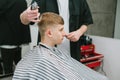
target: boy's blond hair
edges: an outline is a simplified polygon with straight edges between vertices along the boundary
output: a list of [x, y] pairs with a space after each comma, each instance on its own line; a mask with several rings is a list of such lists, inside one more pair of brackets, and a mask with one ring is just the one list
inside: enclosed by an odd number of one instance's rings
[[39, 19], [40, 19], [40, 22], [38, 22], [38, 25], [41, 37], [43, 37], [46, 29], [49, 27], [55, 27], [55, 25], [60, 25], [58, 24], [63, 25], [64, 25], [64, 21], [62, 17], [59, 15], [55, 13], [51, 12], [46, 12], [42, 14], [41, 15]]

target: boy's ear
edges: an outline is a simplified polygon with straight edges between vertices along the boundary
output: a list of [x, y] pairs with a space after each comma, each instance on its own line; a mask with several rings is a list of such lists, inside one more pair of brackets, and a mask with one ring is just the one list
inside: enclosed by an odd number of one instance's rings
[[47, 29], [46, 33], [48, 37], [52, 37], [52, 33], [51, 29]]

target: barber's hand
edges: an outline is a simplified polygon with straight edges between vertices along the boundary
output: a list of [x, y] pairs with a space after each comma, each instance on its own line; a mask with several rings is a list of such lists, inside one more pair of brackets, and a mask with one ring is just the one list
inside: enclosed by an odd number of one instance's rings
[[38, 22], [39, 21], [38, 17], [39, 19], [40, 13], [38, 12], [38, 8], [34, 10], [31, 10], [31, 6], [29, 7], [22, 13], [21, 12], [20, 18], [22, 23], [26, 25], [30, 23], [31, 22]]
[[80, 34], [78, 30], [77, 31], [73, 31], [73, 32], [67, 34], [66, 37], [68, 39], [71, 41], [75, 42], [79, 40], [80, 36]]
[[66, 37], [67, 38], [71, 41], [75, 42], [79, 40], [79, 39], [87, 30], [87, 25], [81, 25], [81, 27], [77, 30], [67, 34]]

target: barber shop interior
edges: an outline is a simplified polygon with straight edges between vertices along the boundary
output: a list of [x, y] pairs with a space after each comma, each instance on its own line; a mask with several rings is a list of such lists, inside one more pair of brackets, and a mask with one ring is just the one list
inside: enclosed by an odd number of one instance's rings
[[[120, 0], [1, 0], [0, 3], [0, 80], [120, 80], [120, 69], [119, 71], [120, 65], [119, 61], [120, 55]], [[53, 49], [57, 49], [57, 51]]]

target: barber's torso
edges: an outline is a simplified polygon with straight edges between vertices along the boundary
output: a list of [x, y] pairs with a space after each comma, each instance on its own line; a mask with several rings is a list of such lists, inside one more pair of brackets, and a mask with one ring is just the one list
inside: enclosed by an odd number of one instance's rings
[[25, 0], [1, 0], [0, 3], [0, 45], [20, 45], [25, 43], [29, 43], [31, 41], [30, 34], [29, 26], [26, 26], [21, 23], [20, 18], [20, 13], [21, 13], [27, 8], [27, 4]]

